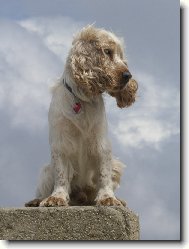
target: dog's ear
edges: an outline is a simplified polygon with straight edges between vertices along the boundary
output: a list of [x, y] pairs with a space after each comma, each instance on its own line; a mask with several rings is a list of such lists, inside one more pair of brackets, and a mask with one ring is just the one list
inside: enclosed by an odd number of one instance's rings
[[111, 92], [109, 93], [111, 96], [116, 98], [117, 104], [118, 107], [122, 108], [131, 106], [135, 101], [136, 99], [136, 95], [138, 88], [138, 83], [133, 79], [131, 79], [127, 84], [123, 91], [115, 92]]
[[96, 42], [92, 40], [79, 40], [74, 43], [70, 53], [69, 58], [70, 71], [75, 82], [87, 92], [93, 92], [93, 94], [97, 91], [96, 86], [98, 85], [99, 79], [98, 81], [99, 71], [99, 65], [101, 64], [100, 59], [100, 55]]

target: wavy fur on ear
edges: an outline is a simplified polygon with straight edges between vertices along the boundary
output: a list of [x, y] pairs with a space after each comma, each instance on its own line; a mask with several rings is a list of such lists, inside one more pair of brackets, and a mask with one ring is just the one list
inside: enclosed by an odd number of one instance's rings
[[70, 54], [69, 60], [71, 68], [71, 72], [74, 80], [84, 92], [88, 95], [94, 95], [92, 96], [99, 94], [108, 80], [108, 77], [103, 76], [103, 70], [101, 64], [101, 57], [95, 42], [91, 41], [86, 41], [78, 40], [74, 45], [74, 46], [71, 51], [71, 56]]
[[72, 44], [72, 48], [68, 57], [68, 61], [67, 65], [69, 65], [69, 70], [71, 73], [73, 78], [76, 83], [84, 92], [88, 96], [92, 95], [93, 96], [97, 95], [105, 90], [105, 86], [110, 80], [109, 75], [104, 73], [105, 69], [104, 66], [105, 56], [102, 52], [102, 48], [99, 42], [99, 32], [103, 32], [99, 29], [97, 29], [92, 26], [88, 26], [81, 30], [81, 31], [75, 38]]
[[138, 88], [138, 83], [133, 79], [131, 79], [127, 84], [125, 88], [121, 91], [109, 93], [112, 96], [116, 98], [117, 104], [118, 107], [123, 108], [131, 106], [135, 101], [136, 99], [136, 95]]

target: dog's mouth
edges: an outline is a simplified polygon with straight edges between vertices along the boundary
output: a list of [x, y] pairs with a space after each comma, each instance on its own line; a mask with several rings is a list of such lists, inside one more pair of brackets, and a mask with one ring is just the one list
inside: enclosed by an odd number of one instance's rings
[[119, 84], [108, 90], [108, 92], [115, 93], [123, 91], [126, 87], [129, 82], [130, 81], [125, 82], [127, 81], [121, 81]]

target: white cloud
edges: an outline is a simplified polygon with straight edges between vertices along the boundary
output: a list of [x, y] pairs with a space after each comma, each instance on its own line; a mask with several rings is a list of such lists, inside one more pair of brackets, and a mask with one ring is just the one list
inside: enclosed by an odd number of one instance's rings
[[139, 118], [129, 119], [129, 122], [119, 121], [118, 120], [118, 125], [114, 131], [114, 133], [121, 143], [122, 143], [126, 146], [142, 147], [146, 144], [148, 144], [156, 146], [163, 140], [167, 138], [171, 135], [177, 134], [179, 132], [176, 127], [175, 127], [168, 122], [165, 122], [151, 118], [152, 119], [148, 118], [140, 117]]
[[132, 147], [141, 148], [146, 145], [150, 145], [157, 149], [158, 149], [161, 142], [173, 135], [179, 134], [179, 93], [175, 86], [171, 84], [164, 84], [160, 83], [160, 79], [155, 79], [153, 76], [142, 73], [139, 73], [135, 75], [138, 80], [139, 86], [139, 90], [137, 102], [131, 107], [127, 109], [118, 110], [115, 106], [115, 101], [112, 99], [108, 99], [106, 102], [109, 119], [111, 120], [110, 128], [110, 132], [117, 138], [120, 143], [127, 147]]
[[53, 18], [41, 17], [24, 20], [19, 22], [20, 25], [25, 28], [29, 31], [36, 34], [37, 35], [43, 40], [45, 45], [59, 57], [61, 58], [63, 62], [65, 61], [66, 57], [66, 53], [70, 47], [72, 43], [73, 34], [77, 32], [84, 24], [81, 22], [76, 22], [70, 18], [68, 17], [59, 16], [55, 18]]
[[11, 21], [0, 21], [0, 35], [1, 39], [0, 48], [0, 108], [9, 115], [12, 125], [25, 128], [31, 131], [35, 129], [43, 129], [47, 122], [47, 113], [50, 100], [49, 87], [62, 73], [63, 69], [63, 61], [67, 54], [69, 45], [70, 46], [73, 34], [80, 25], [69, 18], [60, 17], [54, 18], [44, 18], [36, 18], [24, 20], [19, 22]]

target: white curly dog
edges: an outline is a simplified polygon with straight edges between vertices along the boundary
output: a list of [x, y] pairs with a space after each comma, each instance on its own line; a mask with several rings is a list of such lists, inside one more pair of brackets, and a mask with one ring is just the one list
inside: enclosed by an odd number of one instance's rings
[[116, 198], [114, 192], [116, 188], [119, 184], [123, 166], [121, 162], [114, 158], [112, 154], [111, 145], [107, 136], [107, 123], [103, 98], [103, 93], [106, 92], [116, 99], [118, 107], [122, 108], [130, 106], [135, 100], [138, 86], [128, 69], [128, 66], [124, 56], [123, 45], [123, 41], [110, 32], [90, 25], [82, 29], [74, 38], [71, 49], [68, 55], [63, 75], [56, 86], [54, 86], [49, 112], [49, 138], [51, 150], [51, 163], [42, 169], [35, 199], [25, 204], [25, 206], [40, 206], [44, 207], [75, 205], [94, 205], [117, 206], [124, 205], [124, 202]]

